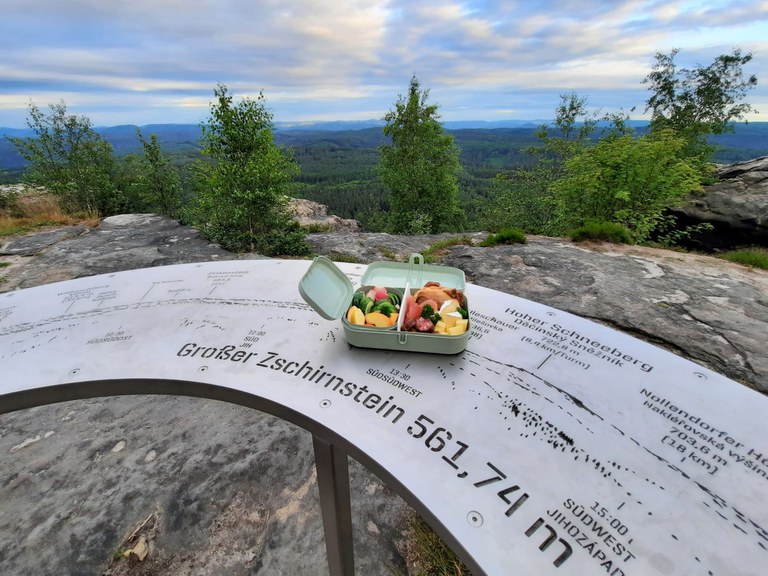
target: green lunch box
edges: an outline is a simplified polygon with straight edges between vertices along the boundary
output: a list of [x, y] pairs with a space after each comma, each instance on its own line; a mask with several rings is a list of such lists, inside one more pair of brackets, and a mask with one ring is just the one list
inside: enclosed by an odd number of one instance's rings
[[[325, 257], [317, 256], [299, 283], [299, 291], [306, 302], [325, 319], [332, 320], [341, 319], [347, 343], [356, 347], [443, 354], [456, 354], [464, 350], [470, 335], [470, 324], [464, 333], [456, 335], [403, 331], [397, 325], [389, 327], [372, 327], [350, 323], [346, 317], [355, 293], [352, 282], [332, 261]], [[436, 282], [444, 287], [465, 290], [465, 277], [463, 271], [456, 268], [424, 264], [424, 257], [420, 254], [412, 254], [408, 263], [381, 261], [370, 264], [361, 279], [362, 286], [357, 290], [365, 292], [375, 286], [382, 286], [399, 295], [404, 303], [406, 288], [411, 295], [428, 282]], [[469, 306], [465, 295], [465, 306], [469, 314]]]

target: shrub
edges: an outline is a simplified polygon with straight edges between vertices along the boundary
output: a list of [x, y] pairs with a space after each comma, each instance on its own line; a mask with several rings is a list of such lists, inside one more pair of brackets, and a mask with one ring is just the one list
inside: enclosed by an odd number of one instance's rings
[[5, 211], [13, 211], [17, 207], [18, 197], [19, 196], [17, 192], [10, 188], [5, 189], [0, 189], [0, 210]]
[[634, 240], [630, 231], [625, 227], [619, 224], [608, 222], [590, 222], [578, 228], [571, 233], [571, 239], [575, 242], [591, 240], [603, 241], [620, 244], [634, 244]]
[[599, 143], [584, 150], [566, 162], [566, 175], [555, 183], [558, 202], [558, 216], [565, 230], [582, 226], [589, 222], [612, 222], [620, 224], [631, 230], [634, 238], [641, 243], [663, 222], [667, 209], [678, 204], [685, 195], [701, 189], [700, 174], [688, 159], [679, 157], [686, 141], [670, 131], [660, 131], [635, 138], [627, 135], [602, 139]]
[[491, 234], [479, 244], [481, 246], [486, 247], [495, 245], [506, 244], [524, 244], [528, 242], [525, 235], [521, 230], [514, 228], [505, 228], [494, 234]]
[[768, 269], [768, 249], [755, 247], [751, 248], [747, 248], [731, 251], [723, 254], [720, 257], [727, 260], [745, 265], [753, 268]]
[[261, 249], [265, 255], [272, 256], [292, 256], [297, 257], [308, 256], [312, 253], [311, 249], [306, 240], [306, 235], [296, 223], [296, 227], [279, 230], [272, 230], [263, 235], [260, 240]]

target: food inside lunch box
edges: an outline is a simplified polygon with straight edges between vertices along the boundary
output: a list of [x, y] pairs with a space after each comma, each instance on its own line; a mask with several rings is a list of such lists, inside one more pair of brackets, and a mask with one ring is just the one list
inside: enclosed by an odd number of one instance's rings
[[468, 313], [466, 300], [462, 291], [455, 288], [447, 288], [436, 282], [427, 282], [424, 287], [407, 297], [403, 309], [404, 318], [401, 329], [405, 331], [412, 331], [424, 333], [432, 333], [448, 335], [460, 335], [466, 332], [468, 328]]
[[404, 315], [399, 330], [406, 331], [447, 335], [461, 335], [468, 330], [468, 314], [466, 300], [462, 291], [455, 288], [447, 288], [436, 282], [427, 282], [423, 287], [417, 290], [411, 295], [406, 295], [404, 303], [397, 293], [388, 291], [385, 287], [378, 286], [365, 290], [359, 290], [355, 294], [346, 316], [347, 321], [352, 324], [380, 328], [388, 328], [396, 325], [401, 314]]
[[377, 286], [366, 291], [360, 290], [355, 293], [350, 307], [346, 315], [347, 321], [352, 324], [373, 327], [387, 328], [396, 325], [399, 313], [401, 298], [397, 293], [388, 291], [385, 287]]

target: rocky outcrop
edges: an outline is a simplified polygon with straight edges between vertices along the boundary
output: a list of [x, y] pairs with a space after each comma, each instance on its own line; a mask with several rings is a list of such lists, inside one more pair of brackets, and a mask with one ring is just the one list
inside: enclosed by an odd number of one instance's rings
[[695, 235], [693, 246], [709, 250], [725, 250], [743, 246], [768, 246], [768, 157], [759, 158], [722, 167], [718, 170], [716, 183], [706, 186], [704, 195], [689, 198], [683, 206], [671, 212], [678, 218], [678, 224], [682, 226], [710, 223], [714, 228], [710, 231]]
[[[440, 263], [465, 270], [468, 281], [552, 306], [611, 326], [663, 347], [768, 394], [768, 357], [765, 353], [765, 336], [768, 332], [768, 272], [751, 269], [709, 256], [632, 246], [595, 243], [576, 244], [566, 239], [530, 237], [526, 244], [481, 248], [475, 245], [458, 245], [446, 250]], [[405, 237], [382, 234], [317, 234], [310, 236], [310, 243], [317, 252], [331, 257], [369, 262], [389, 258], [407, 259], [409, 253], [422, 251], [444, 237], [429, 236]], [[483, 236], [475, 234], [473, 244]]]
[[[207, 573], [321, 574], [327, 572], [310, 434], [280, 420], [248, 409], [207, 400], [178, 397], [121, 397], [71, 402], [0, 415], [0, 466], [7, 480], [0, 484], [2, 560], [9, 573], [102, 573], [138, 526], [147, 531], [152, 545], [142, 570], [183, 575]], [[573, 243], [564, 239], [529, 237], [527, 244], [482, 248], [476, 245], [485, 234], [474, 234], [438, 255], [441, 263], [465, 270], [468, 281], [543, 303], [601, 322], [666, 348], [764, 392], [768, 392], [768, 358], [764, 350], [768, 330], [768, 272], [748, 269], [713, 257], [639, 247]], [[260, 256], [231, 254], [201, 238], [196, 231], [160, 216], [130, 215], [107, 218], [97, 228], [69, 227], [1, 241], [0, 290], [5, 291], [76, 277], [140, 267]], [[404, 560], [394, 544], [399, 538], [405, 504], [367, 471], [353, 462], [351, 472], [356, 564], [359, 574], [384, 575], [405, 571]], [[341, 232], [309, 235], [316, 253], [358, 262], [407, 258], [410, 253], [424, 251], [449, 235], [411, 237]], [[49, 510], [38, 502], [40, 493], [56, 493], [56, 506]]]
[[358, 221], [353, 219], [344, 219], [334, 215], [329, 215], [327, 206], [321, 204], [307, 199], [298, 199], [292, 198], [289, 202], [289, 209], [295, 215], [297, 220], [302, 227], [326, 231], [346, 231], [355, 232], [360, 231], [361, 227]]
[[7, 271], [4, 284], [0, 286], [3, 291], [84, 276], [155, 266], [213, 260], [234, 259], [239, 257], [202, 238], [197, 230], [166, 217], [149, 214], [128, 214], [104, 218], [96, 229], [81, 225], [45, 231], [13, 239], [0, 246], [0, 256], [9, 261], [9, 257], [16, 257]]

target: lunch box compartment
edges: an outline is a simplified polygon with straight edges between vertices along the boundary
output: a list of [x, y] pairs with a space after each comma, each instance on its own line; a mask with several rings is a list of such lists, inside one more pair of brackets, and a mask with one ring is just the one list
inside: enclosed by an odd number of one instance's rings
[[[325, 319], [341, 319], [346, 340], [350, 345], [358, 347], [442, 354], [455, 354], [463, 351], [469, 338], [471, 324], [463, 334], [455, 335], [401, 331], [396, 327], [374, 327], [352, 324], [345, 318], [355, 292], [352, 283], [338, 267], [326, 257], [317, 256], [299, 283], [299, 290], [304, 300]], [[397, 293], [405, 303], [406, 289], [412, 294], [429, 282], [437, 282], [445, 287], [465, 291], [465, 277], [463, 271], [456, 268], [424, 264], [424, 257], [420, 254], [411, 254], [408, 263], [383, 261], [370, 264], [361, 279], [362, 288], [357, 289], [366, 291], [375, 286], [385, 286], [388, 291]], [[471, 321], [468, 300], [465, 304]]]

